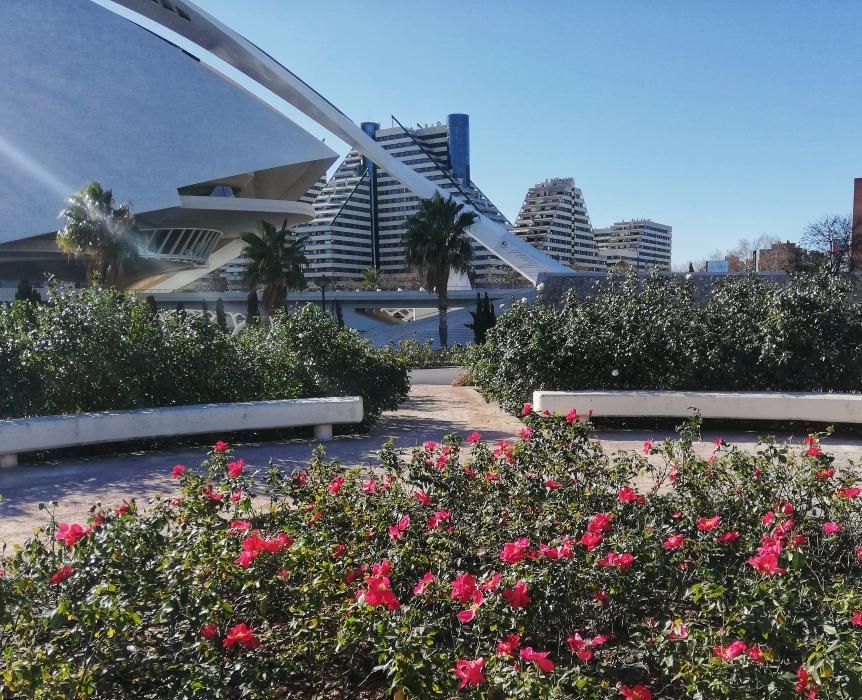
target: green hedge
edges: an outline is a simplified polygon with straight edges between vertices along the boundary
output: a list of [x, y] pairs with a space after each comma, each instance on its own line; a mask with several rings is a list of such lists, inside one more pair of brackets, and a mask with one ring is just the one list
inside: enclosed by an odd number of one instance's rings
[[693, 282], [682, 277], [654, 276], [639, 281], [632, 277], [609, 281], [605, 288], [584, 301], [569, 293], [559, 310], [543, 305], [514, 304], [497, 322], [484, 345], [472, 347], [467, 360], [471, 376], [486, 396], [513, 412], [530, 399], [534, 390], [618, 389], [859, 391], [862, 387], [862, 310], [853, 300], [853, 282], [827, 275], [797, 276], [782, 284], [755, 277], [728, 277], [717, 280], [704, 304], [697, 303]]
[[447, 347], [434, 349], [431, 339], [421, 343], [414, 339], [402, 339], [397, 344], [391, 343], [385, 346], [390, 351], [402, 357], [411, 369], [420, 369], [459, 366], [463, 364], [468, 346], [463, 344], [457, 343], [452, 344]]
[[409, 391], [406, 363], [396, 355], [376, 350], [350, 329], [339, 328], [335, 319], [311, 304], [292, 315], [278, 314], [270, 324], [258, 323], [237, 336], [226, 335], [215, 323], [195, 315], [172, 311], [155, 314], [146, 303], [122, 292], [92, 289], [52, 292], [48, 303], [16, 302], [0, 306], [0, 418], [178, 405], [336, 395], [361, 395], [365, 403], [365, 425], [373, 423], [383, 410], [395, 409]]

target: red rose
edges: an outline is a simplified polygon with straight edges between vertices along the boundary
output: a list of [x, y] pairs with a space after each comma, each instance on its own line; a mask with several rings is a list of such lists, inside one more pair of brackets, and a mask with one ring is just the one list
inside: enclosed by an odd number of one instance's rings
[[473, 660], [457, 659], [454, 671], [455, 675], [460, 679], [459, 690], [469, 686], [477, 686], [485, 681], [485, 677], [483, 673], [485, 662], [483, 658]]
[[227, 469], [228, 476], [232, 478], [237, 478], [242, 474], [244, 466], [244, 459], [240, 459], [235, 461], [228, 464]]
[[59, 584], [69, 578], [73, 573], [73, 568], [67, 564], [62, 567], [55, 572], [51, 577], [50, 581], [51, 585], [55, 586]]
[[238, 646], [247, 650], [252, 650], [258, 648], [261, 644], [260, 640], [256, 637], [252, 629], [244, 623], [239, 623], [228, 630], [227, 634], [223, 640], [223, 647], [229, 649]]

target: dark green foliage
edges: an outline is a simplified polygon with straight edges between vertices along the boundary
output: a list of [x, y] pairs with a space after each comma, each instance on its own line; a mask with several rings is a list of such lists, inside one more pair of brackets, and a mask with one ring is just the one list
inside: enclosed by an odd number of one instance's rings
[[286, 307], [288, 289], [304, 289], [305, 283], [303, 270], [308, 264], [303, 251], [304, 240], [288, 228], [286, 219], [279, 230], [270, 223], [262, 220], [258, 222], [258, 233], [244, 233], [240, 236], [245, 244], [242, 253], [248, 263], [244, 278], [248, 289], [253, 290], [263, 287], [262, 302], [266, 315], [272, 315], [276, 309]]
[[221, 297], [219, 297], [216, 302], [215, 310], [216, 316], [216, 323], [223, 332], [227, 332], [227, 319], [224, 307], [224, 303]]
[[465, 326], [473, 330], [474, 336], [474, 343], [478, 345], [485, 342], [488, 330], [496, 324], [496, 317], [493, 305], [488, 296], [486, 291], [482, 299], [477, 292], [476, 311], [470, 312], [472, 317], [473, 321]]
[[407, 219], [403, 240], [407, 265], [417, 272], [426, 287], [437, 293], [439, 317], [438, 328], [441, 347], [446, 347], [448, 343], [448, 283], [451, 269], [465, 274], [469, 272], [473, 254], [468, 235], [468, 231], [478, 218], [478, 214], [464, 208], [464, 204], [456, 201], [451, 195], [445, 200], [437, 192], [432, 199], [420, 199], [417, 211]]
[[152, 315], [155, 316], [158, 314], [158, 306], [154, 296], [149, 294], [144, 300], [148, 307]]
[[260, 316], [259, 304], [256, 291], [250, 291], [247, 297], [247, 307], [246, 322], [250, 324], [261, 317]]
[[705, 304], [697, 304], [691, 280], [654, 276], [639, 281], [631, 276], [609, 282], [607, 288], [584, 301], [569, 295], [559, 310], [537, 305], [516, 304], [501, 317], [484, 345], [473, 348], [468, 362], [472, 378], [487, 397], [514, 411], [529, 400], [534, 390], [620, 389], [862, 391], [862, 364], [857, 359], [862, 351], [862, 308], [852, 300], [853, 282], [828, 275], [797, 275], [784, 285], [756, 277], [726, 277], [716, 281]]
[[21, 280], [18, 285], [15, 296], [15, 300], [38, 303], [42, 301], [41, 296], [37, 290], [33, 288], [28, 280]]
[[401, 357], [411, 369], [460, 366], [464, 364], [468, 346], [457, 343], [444, 347], [434, 348], [433, 343], [430, 339], [421, 344], [415, 339], [402, 339], [397, 344], [389, 343], [387, 349]]
[[334, 318], [309, 305], [293, 316], [275, 315], [272, 324], [255, 323], [235, 338], [204, 317], [176, 312], [153, 315], [150, 304], [117, 291], [91, 289], [59, 293], [52, 291], [48, 304], [36, 305], [20, 302], [0, 306], [0, 418], [159, 406], [335, 395], [361, 395], [365, 401], [365, 423], [370, 426], [383, 410], [395, 409], [409, 389], [405, 361], [389, 353], [375, 350], [353, 330], [339, 329]]
[[[334, 317], [321, 311], [316, 305], [307, 304], [294, 314], [276, 313], [271, 325], [252, 328], [240, 336], [240, 342], [251, 358], [258, 354], [264, 370], [257, 373], [264, 382], [261, 398], [276, 398], [279, 393], [297, 386], [298, 395], [306, 397], [358, 395], [364, 398], [366, 422], [373, 423], [383, 410], [394, 410], [407, 395], [409, 388], [405, 361], [384, 350], [376, 350], [353, 329], [339, 327]], [[285, 381], [291, 382], [288, 386], [282, 386]]]
[[66, 225], [57, 233], [56, 242], [59, 249], [71, 255], [86, 256], [88, 260], [87, 275], [88, 282], [113, 286], [118, 285], [124, 277], [124, 264], [139, 258], [139, 239], [130, 205], [126, 202], [116, 207], [111, 190], [104, 190], [98, 182], [91, 182], [80, 191], [70, 196], [61, 215]]

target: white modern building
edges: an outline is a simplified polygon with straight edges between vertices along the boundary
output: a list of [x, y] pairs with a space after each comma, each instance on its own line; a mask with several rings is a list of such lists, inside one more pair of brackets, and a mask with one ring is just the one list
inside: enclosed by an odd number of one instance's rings
[[[62, 224], [57, 218], [67, 196], [93, 180], [112, 190], [117, 201], [130, 201], [143, 234], [139, 261], [127, 271], [129, 288], [171, 289], [181, 287], [237, 257], [242, 249], [239, 233], [255, 229], [258, 219], [299, 224], [311, 220], [315, 212], [305, 194], [338, 158], [335, 152], [271, 106], [190, 53], [90, 0], [1, 0], [0, 9], [0, 173], [0, 284], [13, 284], [24, 277], [37, 282], [47, 272], [75, 282], [83, 279], [83, 263], [70, 260], [56, 249], [55, 233]], [[162, 2], [179, 21], [190, 23], [192, 10], [177, 3]]]
[[[408, 273], [402, 241], [408, 217], [417, 211], [419, 198], [389, 173], [353, 149], [348, 153], [315, 201], [315, 218], [311, 223], [298, 226], [297, 233], [307, 237], [306, 254], [310, 263], [309, 280], [322, 276], [340, 279], [359, 279], [363, 271], [375, 268], [388, 275]], [[394, 122], [391, 128], [381, 128], [378, 123], [366, 122], [361, 125], [363, 130], [390, 154], [458, 200], [467, 203], [508, 231], [512, 226], [470, 178], [469, 117], [464, 114], [450, 114], [446, 121], [406, 128]], [[496, 274], [503, 274], [512, 270], [480, 243], [471, 240], [473, 251], [473, 280], [484, 284]]]
[[574, 178], [551, 178], [537, 184], [528, 190], [514, 227], [515, 234], [546, 254], [577, 271], [596, 272], [604, 271], [606, 266], [595, 243], [591, 224], [581, 190], [575, 186]]
[[630, 269], [641, 271], [652, 269], [671, 271], [672, 227], [645, 218], [614, 223], [610, 228], [594, 229], [595, 241], [609, 269]]
[[[300, 200], [338, 156], [286, 117], [279, 102], [269, 105], [219, 72], [212, 59], [222, 60], [260, 88], [285, 101], [394, 177], [413, 196], [427, 198], [450, 191], [393, 156], [338, 108], [273, 57], [188, 0], [112, 0], [116, 4], [155, 24], [146, 30], [90, 0], [3, 0], [0, 4], [0, 63], [5, 69], [0, 88], [0, 167], [4, 168], [0, 194], [0, 280], [32, 277], [33, 270], [74, 278], [76, 265], [58, 253], [55, 243], [56, 215], [67, 195], [95, 179], [114, 192], [117, 201], [131, 201], [147, 240], [136, 269], [125, 268], [135, 289], [167, 289], [185, 286], [237, 257], [243, 246], [237, 234], [253, 228], [261, 217], [295, 226], [314, 218], [314, 207]], [[486, 215], [470, 197], [465, 206], [479, 215], [469, 235], [482, 248], [534, 284], [542, 273], [565, 272], [567, 268], [513, 235], [506, 226]], [[164, 37], [175, 36], [188, 44], [181, 49]], [[83, 279], [83, 266], [78, 264], [77, 276]]]

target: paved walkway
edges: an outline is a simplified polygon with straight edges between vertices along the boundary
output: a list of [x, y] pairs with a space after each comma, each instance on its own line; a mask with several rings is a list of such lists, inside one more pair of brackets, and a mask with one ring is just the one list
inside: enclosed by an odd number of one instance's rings
[[[198, 465], [204, 456], [205, 447], [135, 453], [0, 470], [0, 543], [21, 543], [32, 533], [33, 528], [45, 522], [45, 513], [39, 510], [39, 503], [57, 501], [56, 516], [59, 521], [84, 522], [90, 507], [99, 501], [108, 507], [134, 497], [142, 505], [155, 494], [170, 494], [176, 489], [169, 472], [174, 464]], [[398, 447], [409, 450], [427, 440], [439, 440], [445, 434], [458, 432], [466, 435], [476, 429], [488, 441], [516, 436], [521, 427], [519, 421], [485, 402], [473, 388], [447, 386], [441, 382], [437, 384], [414, 384], [408, 399], [398, 411], [388, 413], [368, 435], [339, 437], [327, 444], [327, 455], [349, 465], [375, 464], [377, 450], [387, 437], [394, 437]], [[265, 466], [270, 457], [278, 465], [289, 468], [307, 464], [315, 443], [301, 440], [279, 442], [235, 444], [237, 454], [254, 467]], [[632, 431], [601, 431], [596, 435], [610, 452], [622, 449], [641, 450], [644, 439], [661, 440], [672, 431]], [[846, 464], [848, 460], [862, 462], [862, 439], [831, 439], [826, 448], [837, 456], [838, 465]], [[724, 433], [725, 439], [745, 447], [753, 447], [758, 440], [755, 432]], [[707, 434], [697, 450], [709, 455], [715, 434]]]

